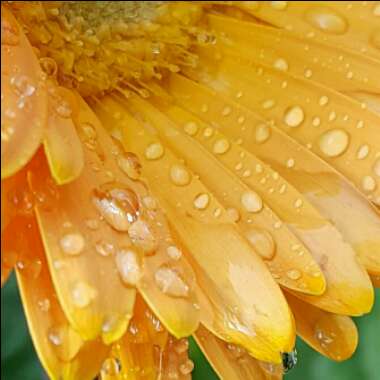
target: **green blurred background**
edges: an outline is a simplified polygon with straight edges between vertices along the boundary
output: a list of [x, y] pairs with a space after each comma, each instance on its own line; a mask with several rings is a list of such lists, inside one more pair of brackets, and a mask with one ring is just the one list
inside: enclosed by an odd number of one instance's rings
[[[297, 367], [286, 376], [286, 380], [342, 380], [380, 380], [380, 291], [377, 290], [377, 302], [371, 314], [356, 320], [360, 333], [360, 342], [357, 352], [351, 360], [338, 364], [323, 357], [313, 351], [301, 341], [297, 341], [298, 359]], [[17, 289], [15, 278], [13, 276], [1, 291], [1, 380], [41, 380], [46, 379], [39, 364], [28, 333], [24, 316]], [[209, 380], [218, 379], [193, 341], [190, 352], [196, 366], [193, 375], [193, 380]]]

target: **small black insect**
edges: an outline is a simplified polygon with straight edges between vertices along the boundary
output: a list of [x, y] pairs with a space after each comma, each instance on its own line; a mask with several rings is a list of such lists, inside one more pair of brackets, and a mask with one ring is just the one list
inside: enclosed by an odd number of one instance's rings
[[297, 362], [297, 352], [295, 349], [292, 351], [287, 353], [283, 353], [282, 356], [282, 361], [284, 373], [288, 372], [289, 371], [293, 368], [294, 368]]

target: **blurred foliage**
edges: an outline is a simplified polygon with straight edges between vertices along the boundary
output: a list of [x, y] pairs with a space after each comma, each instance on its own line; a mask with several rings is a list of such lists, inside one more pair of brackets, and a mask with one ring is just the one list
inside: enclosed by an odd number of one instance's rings
[[[318, 380], [322, 379], [347, 380], [375, 380], [380, 378], [380, 361], [378, 356], [380, 351], [380, 291], [377, 290], [377, 302], [371, 314], [356, 320], [360, 333], [360, 346], [352, 359], [343, 363], [336, 363], [329, 360], [316, 353], [300, 340], [297, 344], [298, 356], [299, 361], [297, 367], [286, 376], [286, 380]], [[28, 332], [21, 305], [14, 276], [13, 275], [1, 292], [1, 380], [41, 380], [45, 377], [36, 357]], [[212, 380], [217, 378], [213, 371], [192, 339], [190, 349], [190, 354], [196, 365], [193, 375], [193, 380]]]

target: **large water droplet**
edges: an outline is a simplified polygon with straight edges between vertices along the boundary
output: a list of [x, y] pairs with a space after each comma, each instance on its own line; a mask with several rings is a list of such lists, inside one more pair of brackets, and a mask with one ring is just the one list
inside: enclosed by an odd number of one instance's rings
[[348, 28], [347, 22], [344, 17], [340, 15], [335, 11], [327, 7], [317, 7], [313, 6], [308, 8], [305, 15], [305, 19], [309, 24], [323, 32], [330, 34], [344, 34]]
[[284, 117], [284, 122], [290, 127], [298, 127], [303, 121], [305, 116], [304, 113], [303, 109], [299, 106], [293, 106], [288, 108], [285, 112]]
[[189, 184], [191, 180], [191, 177], [189, 172], [185, 166], [180, 164], [175, 164], [171, 166], [170, 171], [170, 178], [173, 183], [178, 186], [185, 186]]
[[145, 220], [139, 219], [131, 225], [128, 230], [128, 234], [131, 239], [133, 244], [137, 247], [143, 250], [144, 254], [153, 254], [158, 246], [158, 240], [154, 234], [151, 227], [149, 225]]
[[62, 237], [59, 242], [61, 248], [64, 253], [70, 255], [79, 255], [83, 250], [85, 245], [85, 241], [84, 236], [78, 233], [70, 233], [72, 234], [67, 234]]
[[348, 146], [349, 142], [349, 136], [347, 132], [341, 129], [334, 129], [326, 132], [320, 137], [319, 142], [319, 146], [322, 153], [329, 157], [336, 157], [344, 153]]
[[189, 286], [182, 278], [176, 270], [166, 266], [163, 266], [156, 271], [155, 276], [155, 280], [157, 285], [160, 289], [164, 293], [174, 297], [187, 297], [190, 290]]
[[265, 260], [270, 260], [274, 258], [275, 252], [275, 243], [270, 233], [267, 231], [259, 228], [251, 227], [244, 233], [247, 239], [253, 247], [256, 252]]
[[130, 189], [126, 188], [122, 185], [118, 186], [103, 186], [100, 190], [96, 189], [94, 192], [93, 202], [100, 213], [113, 228], [119, 231], [128, 231], [129, 226], [136, 220], [139, 213], [139, 205], [137, 195]]
[[97, 291], [92, 287], [88, 284], [85, 282], [81, 281], [76, 283], [72, 289], [71, 293], [73, 302], [76, 307], [81, 308], [87, 307], [97, 296]]
[[256, 193], [252, 191], [248, 191], [244, 193], [243, 193], [241, 197], [241, 202], [246, 211], [254, 213], [261, 211], [263, 207], [263, 203], [261, 197]]
[[123, 249], [118, 251], [116, 255], [116, 265], [123, 281], [127, 285], [132, 286], [136, 286], [142, 275], [141, 268], [138, 257], [135, 251], [128, 249]]

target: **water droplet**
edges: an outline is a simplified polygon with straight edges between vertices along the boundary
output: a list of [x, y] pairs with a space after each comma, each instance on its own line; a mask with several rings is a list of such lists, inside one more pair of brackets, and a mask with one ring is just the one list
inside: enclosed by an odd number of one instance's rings
[[140, 219], [133, 223], [128, 230], [129, 237], [131, 238], [132, 242], [135, 246], [139, 248], [146, 254], [153, 254], [158, 246], [158, 241], [151, 228], [146, 221]]
[[212, 136], [214, 132], [214, 130], [210, 127], [208, 127], [204, 129], [203, 136], [206, 138], [208, 138]]
[[103, 241], [105, 240], [101, 240], [95, 244], [95, 248], [96, 252], [102, 256], [106, 257], [109, 256], [115, 252], [115, 248], [113, 244], [109, 242]]
[[164, 154], [164, 148], [162, 144], [158, 142], [154, 143], [153, 143], [148, 146], [145, 151], [145, 155], [148, 160], [155, 160], [161, 158]]
[[97, 296], [97, 292], [95, 289], [85, 282], [80, 281], [76, 283], [72, 289], [71, 296], [72, 294], [72, 299], [75, 306], [79, 308], [84, 308], [88, 306]]
[[4, 17], [2, 17], [1, 22], [1, 44], [4, 45], [9, 45], [14, 46], [19, 44], [20, 38], [19, 28], [16, 22], [12, 19], [8, 19]]
[[288, 270], [286, 274], [288, 278], [292, 280], [296, 280], [300, 279], [302, 275], [300, 271], [296, 269], [290, 269], [292, 270]]
[[304, 76], [307, 78], [311, 78], [313, 73], [312, 74], [312, 70], [310, 69], [306, 69], [304, 72]]
[[312, 124], [314, 127], [318, 127], [320, 125], [321, 121], [319, 117], [314, 117], [312, 120]]
[[252, 191], [248, 191], [244, 193], [243, 193], [241, 197], [241, 202], [246, 211], [254, 213], [257, 212], [261, 211], [263, 207], [263, 203], [261, 197], [256, 193]]
[[202, 194], [197, 195], [194, 200], [193, 203], [195, 208], [201, 210], [206, 209], [209, 203], [210, 199], [209, 195], [205, 193], [200, 193]]
[[303, 203], [302, 199], [297, 199], [294, 203], [294, 207], [298, 209], [299, 208], [301, 207]]
[[74, 107], [73, 108], [75, 98], [71, 91], [63, 87], [53, 87], [48, 90], [49, 94], [49, 99], [55, 112], [62, 118], [69, 118], [72, 116]]
[[265, 109], [270, 109], [274, 107], [276, 103], [273, 99], [267, 99], [269, 100], [265, 100], [262, 104], [262, 108]]
[[136, 286], [140, 279], [142, 274], [141, 271], [139, 260], [136, 253], [132, 250], [128, 249], [123, 249], [118, 251], [116, 255], [116, 265], [117, 267], [123, 282], [129, 286]]
[[86, 226], [90, 229], [93, 230], [97, 230], [99, 227], [99, 221], [95, 219], [87, 219], [85, 222]]
[[194, 364], [192, 360], [188, 359], [184, 362], [185, 363], [180, 364], [179, 369], [181, 373], [181, 374], [185, 375], [189, 375], [193, 370], [194, 368]]
[[70, 255], [78, 255], [83, 251], [85, 244], [85, 240], [83, 236], [81, 234], [77, 233], [71, 233], [73, 234], [68, 234], [62, 237], [59, 242], [61, 248], [64, 253]]
[[362, 160], [366, 158], [368, 156], [369, 152], [369, 146], [367, 144], [363, 144], [365, 145], [360, 146], [357, 152], [357, 156], [356, 154], [357, 159]]
[[257, 143], [262, 143], [268, 140], [270, 136], [271, 131], [269, 126], [266, 124], [262, 123], [258, 125], [257, 124], [255, 131], [255, 139]]
[[129, 152], [125, 153], [124, 153], [117, 156], [117, 163], [120, 169], [130, 178], [134, 180], [136, 180], [140, 177], [141, 171], [141, 165], [138, 158], [134, 153]]
[[239, 211], [235, 208], [227, 208], [226, 210], [226, 214], [228, 218], [229, 219], [233, 222], [235, 222], [239, 221], [240, 217], [240, 215]]
[[275, 243], [270, 233], [268, 231], [258, 228], [252, 227], [246, 231], [245, 235], [247, 239], [253, 247], [256, 252], [265, 260], [270, 260], [274, 258], [275, 252]]
[[47, 298], [44, 299], [39, 301], [38, 300], [38, 305], [39, 309], [43, 312], [46, 312], [50, 310], [51, 304], [49, 299]]
[[224, 138], [219, 138], [221, 139], [216, 140], [213, 146], [213, 152], [216, 154], [222, 154], [226, 153], [229, 149], [230, 148], [230, 144], [228, 140]]
[[162, 292], [171, 296], [176, 297], [187, 297], [189, 293], [190, 289], [188, 284], [184, 281], [176, 270], [168, 267], [167, 266], [163, 266], [156, 271], [155, 276], [155, 280], [157, 285]]
[[109, 358], [105, 360], [102, 366], [101, 373], [104, 376], [109, 376], [111, 379], [113, 376], [117, 377], [117, 376], [120, 372], [120, 366], [117, 360], [113, 358]]
[[244, 123], [245, 121], [245, 116], [241, 115], [242, 116], [239, 116], [237, 120], [238, 124], [240, 124], [240, 125]]
[[139, 213], [139, 203], [136, 194], [131, 189], [125, 188], [121, 184], [120, 187], [109, 187], [105, 186], [100, 190], [96, 189], [94, 192], [93, 202], [100, 213], [113, 228], [119, 231], [127, 231], [131, 223], [135, 221]]
[[282, 58], [279, 58], [275, 60], [273, 65], [274, 67], [275, 68], [281, 71], [287, 71], [289, 67], [287, 62], [286, 60]]
[[170, 246], [168, 247], [167, 248], [167, 253], [170, 258], [174, 260], [179, 260], [181, 258], [182, 254], [181, 250], [178, 247], [174, 246]]
[[60, 330], [61, 329], [51, 328], [48, 333], [48, 338], [51, 344], [55, 345], [53, 346], [58, 346], [62, 345], [62, 334]]
[[197, 134], [198, 130], [199, 129], [197, 124], [195, 122], [191, 121], [189, 122], [187, 122], [184, 126], [184, 130], [188, 135], [193, 136]]
[[175, 164], [171, 166], [170, 171], [170, 178], [173, 183], [178, 186], [185, 186], [189, 184], [191, 180], [191, 176], [189, 172], [186, 167], [180, 164]]
[[325, 95], [321, 96], [319, 100], [319, 104], [320, 106], [324, 106], [328, 104], [329, 100], [330, 99], [326, 96]]
[[293, 168], [295, 164], [295, 160], [293, 158], [289, 158], [286, 162], [286, 166], [289, 168]]
[[329, 8], [325, 7], [317, 7], [313, 6], [308, 9], [305, 15], [305, 19], [309, 24], [323, 32], [330, 34], [335, 34], [337, 35], [346, 33], [347, 28], [347, 22], [344, 17], [340, 15], [335, 11]]
[[290, 127], [297, 127], [303, 122], [304, 118], [304, 113], [303, 109], [299, 106], [293, 106], [288, 108], [285, 112], [284, 118], [284, 122]]
[[352, 79], [353, 77], [353, 73], [354, 72], [351, 71], [347, 72], [346, 78], [348, 79]]
[[143, 198], [143, 203], [145, 207], [149, 210], [156, 210], [157, 208], [157, 200], [150, 196], [147, 196]]
[[338, 129], [333, 129], [326, 132], [320, 137], [319, 142], [319, 146], [322, 153], [329, 157], [336, 157], [344, 153], [347, 148], [349, 144], [349, 135], [344, 130]]
[[19, 76], [15, 76], [10, 79], [10, 83], [12, 86], [16, 94], [22, 97], [28, 97], [32, 96], [35, 92], [36, 88], [31, 81], [31, 79], [24, 75], [17, 75]]
[[366, 192], [373, 192], [376, 188], [376, 182], [374, 178], [370, 176], [364, 176], [362, 179], [361, 185], [363, 190]]
[[222, 116], [226, 116], [230, 115], [230, 114], [232, 111], [231, 107], [227, 106], [223, 108], [222, 112]]
[[331, 122], [335, 120], [337, 117], [337, 115], [335, 111], [331, 111], [328, 116], [328, 120]]

